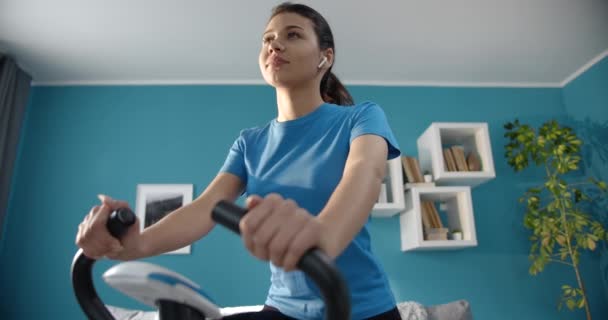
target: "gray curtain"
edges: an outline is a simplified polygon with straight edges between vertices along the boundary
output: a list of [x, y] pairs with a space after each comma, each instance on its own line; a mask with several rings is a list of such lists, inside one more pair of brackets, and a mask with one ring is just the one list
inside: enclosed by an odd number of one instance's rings
[[30, 88], [31, 76], [20, 69], [14, 60], [7, 55], [0, 53], [0, 239], [2, 239], [4, 227], [3, 225], [6, 215], [10, 190], [10, 186], [18, 147], [19, 137]]

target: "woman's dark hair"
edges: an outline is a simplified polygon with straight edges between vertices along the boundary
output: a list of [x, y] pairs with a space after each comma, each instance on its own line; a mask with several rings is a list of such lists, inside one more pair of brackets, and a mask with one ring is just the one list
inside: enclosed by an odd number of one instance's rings
[[[329, 25], [322, 15], [315, 10], [303, 4], [297, 4], [285, 2], [273, 8], [270, 19], [281, 13], [294, 13], [309, 19], [313, 24], [314, 30], [318, 40], [319, 47], [322, 51], [331, 47], [334, 51], [335, 58], [335, 49], [333, 35]], [[354, 104], [353, 98], [341, 82], [331, 71], [331, 66], [326, 72], [323, 77], [320, 84], [320, 91], [322, 99], [326, 102], [333, 103], [338, 105], [349, 106]]]

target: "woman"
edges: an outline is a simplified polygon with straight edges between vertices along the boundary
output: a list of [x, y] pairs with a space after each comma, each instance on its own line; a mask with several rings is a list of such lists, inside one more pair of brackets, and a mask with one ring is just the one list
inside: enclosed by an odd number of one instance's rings
[[214, 226], [211, 216], [212, 207], [221, 199], [234, 201], [245, 191], [249, 196], [245, 202], [249, 212], [241, 221], [240, 228], [245, 246], [257, 258], [269, 261], [272, 273], [270, 288], [263, 311], [226, 317], [232, 319], [321, 319], [325, 309], [317, 289], [303, 273], [295, 269], [298, 260], [309, 248], [318, 247], [332, 258], [344, 276], [351, 294], [352, 319], [400, 319], [385, 273], [371, 252], [369, 235], [366, 226], [372, 208], [377, 199], [386, 168], [386, 160], [399, 156], [398, 146], [380, 106], [369, 102], [346, 107], [353, 104], [351, 96], [331, 71], [335, 56], [333, 36], [325, 19], [316, 11], [304, 5], [284, 3], [274, 8], [263, 35], [259, 63], [264, 79], [276, 89], [278, 116], [264, 126], [243, 130], [231, 148], [225, 162], [217, 176], [195, 201], [173, 212], [141, 233], [134, 226], [120, 242], [110, 236], [105, 229], [105, 222], [111, 211], [129, 204], [100, 195], [101, 205], [94, 207], [78, 228], [77, 243], [87, 255], [94, 258], [105, 256], [120, 260], [131, 260], [171, 251], [189, 244], [205, 236]]

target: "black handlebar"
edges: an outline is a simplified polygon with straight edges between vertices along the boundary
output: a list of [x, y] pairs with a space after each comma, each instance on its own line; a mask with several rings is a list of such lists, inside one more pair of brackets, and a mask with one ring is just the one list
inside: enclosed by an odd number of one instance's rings
[[[350, 319], [350, 296], [345, 282], [340, 273], [334, 266], [329, 257], [319, 250], [313, 248], [302, 257], [297, 266], [317, 284], [323, 296], [326, 306], [326, 319], [337, 320]], [[75, 255], [71, 268], [72, 283], [78, 302], [89, 319], [98, 320], [115, 320], [112, 315], [98, 296], [93, 285], [92, 274], [92, 267], [96, 260], [85, 256], [81, 248]], [[212, 217], [214, 221], [226, 227], [236, 233], [240, 235], [239, 223], [242, 217], [246, 214], [247, 210], [227, 201], [220, 201], [212, 211]], [[107, 222], [107, 228], [112, 235], [117, 238], [122, 237], [129, 227], [135, 223], [135, 215], [129, 208], [121, 208], [112, 213]]]
[[[71, 267], [72, 283], [78, 302], [89, 319], [100, 320], [113, 320], [115, 319], [103, 303], [98, 296], [93, 284], [92, 275], [92, 267], [96, 260], [85, 256], [82, 249], [79, 249], [75, 256]], [[135, 221], [135, 215], [129, 208], [122, 208], [113, 212], [109, 217], [106, 225], [110, 233], [116, 238], [122, 237], [127, 230]]]
[[[340, 273], [334, 266], [328, 256], [318, 249], [314, 248], [304, 254], [297, 265], [299, 269], [309, 276], [319, 287], [324, 299], [326, 307], [326, 315], [325, 319], [337, 320], [342, 319], [350, 319], [350, 296], [345, 282]], [[220, 201], [215, 207], [212, 212], [212, 217], [215, 222], [223, 225], [234, 232], [240, 234], [239, 223], [241, 219], [247, 212], [247, 210], [227, 201]]]

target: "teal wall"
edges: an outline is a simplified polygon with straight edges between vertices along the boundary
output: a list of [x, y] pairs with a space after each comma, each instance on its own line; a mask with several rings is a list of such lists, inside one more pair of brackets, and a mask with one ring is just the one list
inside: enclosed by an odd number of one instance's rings
[[593, 136], [594, 140], [587, 139], [587, 142], [597, 142], [587, 155], [586, 159], [588, 164], [591, 169], [591, 173], [604, 179], [608, 179], [608, 57], [605, 57], [585, 72], [565, 86], [563, 90], [563, 98], [566, 110], [573, 120], [581, 135]]
[[[217, 172], [240, 129], [264, 123], [276, 115], [274, 91], [266, 86], [83, 86], [79, 87], [35, 87], [32, 92], [16, 170], [4, 236], [0, 245], [0, 313], [3, 319], [83, 319], [70, 287], [69, 268], [75, 250], [74, 239], [78, 224], [97, 200], [95, 194], [106, 193], [135, 205], [137, 183], [194, 183], [197, 196]], [[429, 305], [464, 299], [470, 301], [476, 319], [562, 319], [583, 318], [583, 313], [557, 312], [555, 304], [562, 284], [575, 282], [573, 271], [558, 265], [551, 265], [537, 278], [529, 275], [527, 230], [522, 227], [523, 211], [517, 200], [527, 187], [538, 182], [542, 174], [513, 174], [503, 159], [503, 124], [516, 118], [537, 124], [547, 119], [568, 117], [560, 88], [466, 88], [353, 86], [349, 88], [357, 101], [372, 99], [383, 107], [404, 153], [416, 154], [416, 139], [432, 121], [485, 121], [489, 125], [497, 178], [472, 190], [479, 246], [459, 251], [408, 253], [400, 252], [399, 218], [373, 219], [370, 225], [374, 249], [387, 271], [398, 301], [414, 300]], [[168, 255], [146, 259], [182, 273], [199, 283], [223, 306], [262, 304], [267, 290], [269, 273], [266, 264], [251, 257], [236, 236], [216, 227], [207, 238], [194, 244], [190, 255]], [[587, 283], [595, 320], [608, 317], [608, 309], [599, 279], [598, 257], [589, 255], [582, 263], [582, 272]], [[100, 294], [108, 303], [125, 307], [142, 307], [98, 281]], [[97, 279], [112, 263], [103, 260], [95, 269]]]
[[[581, 75], [566, 85], [563, 90], [563, 98], [566, 109], [577, 132], [584, 142], [583, 149], [584, 161], [587, 175], [604, 180], [608, 182], [608, 55]], [[600, 268], [605, 290], [606, 302], [608, 305], [608, 246], [604, 245], [600, 249]], [[608, 227], [608, 199], [604, 199], [590, 209], [607, 229]]]

